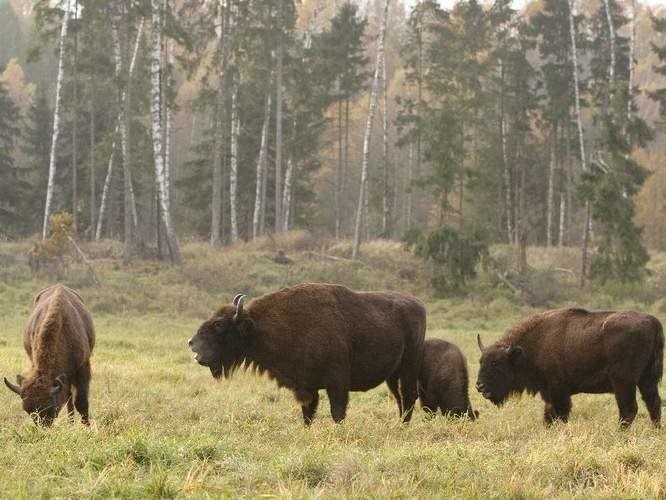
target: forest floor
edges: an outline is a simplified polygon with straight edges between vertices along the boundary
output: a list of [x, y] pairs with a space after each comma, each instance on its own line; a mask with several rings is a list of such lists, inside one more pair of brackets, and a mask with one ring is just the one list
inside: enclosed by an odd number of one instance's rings
[[[571, 422], [546, 428], [542, 423], [542, 402], [530, 396], [513, 399], [499, 410], [471, 390], [472, 405], [481, 413], [477, 422], [439, 417], [428, 420], [419, 408], [409, 426], [398, 423], [396, 406], [385, 386], [351, 396], [347, 420], [339, 426], [332, 422], [323, 390], [318, 417], [309, 429], [302, 426], [300, 411], [291, 394], [264, 377], [239, 372], [230, 380], [214, 381], [208, 370], [195, 364], [185, 342], [219, 302], [228, 302], [238, 292], [256, 295], [301, 281], [334, 281], [365, 290], [389, 288], [413, 292], [427, 302], [429, 336], [445, 337], [459, 345], [467, 357], [472, 382], [478, 369], [477, 332], [489, 343], [515, 321], [536, 310], [568, 304], [594, 308], [638, 308], [666, 320], [666, 302], [662, 287], [666, 277], [666, 255], [654, 254], [649, 283], [640, 287], [592, 287], [582, 294], [568, 281], [576, 260], [576, 250], [530, 250], [534, 292], [528, 297], [517, 296], [487, 273], [474, 282], [466, 295], [438, 300], [425, 284], [428, 269], [394, 243], [373, 242], [365, 246], [362, 262], [347, 261], [348, 243], [318, 248], [301, 236], [289, 242], [267, 242], [217, 251], [197, 242], [183, 245], [184, 265], [177, 269], [152, 261], [137, 261], [126, 267], [116, 258], [117, 246], [109, 242], [85, 247], [101, 283], [95, 286], [84, 264], [73, 264], [65, 271], [32, 276], [21, 256], [30, 243], [0, 244], [0, 373], [11, 378], [28, 366], [20, 337], [35, 291], [57, 279], [80, 290], [94, 314], [97, 332], [91, 389], [91, 427], [60, 417], [51, 429], [36, 428], [22, 410], [19, 398], [7, 390], [0, 391], [0, 498], [224, 497], [370, 497], [375, 498], [532, 497], [537, 498], [666, 497], [666, 441], [664, 431], [653, 430], [641, 401], [635, 424], [627, 431], [619, 430], [613, 395], [582, 395], [574, 397]], [[275, 244], [285, 248], [293, 264], [285, 267], [271, 261]], [[495, 262], [501, 262], [508, 249], [493, 249]]]

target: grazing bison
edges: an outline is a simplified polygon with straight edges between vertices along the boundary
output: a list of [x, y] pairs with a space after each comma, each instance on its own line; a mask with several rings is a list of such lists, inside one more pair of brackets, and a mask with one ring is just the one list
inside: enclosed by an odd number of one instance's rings
[[91, 316], [78, 293], [62, 285], [56, 285], [40, 291], [35, 297], [33, 307], [24, 332], [24, 346], [32, 365], [30, 373], [25, 377], [17, 375], [17, 385], [4, 378], [6, 386], [21, 397], [24, 410], [30, 414], [36, 422], [50, 425], [56, 417], [63, 405], [67, 403], [69, 414], [73, 415], [74, 405], [81, 415], [83, 423], [88, 424], [88, 394], [91, 375], [90, 357], [95, 341], [95, 334]]
[[636, 393], [637, 386], [646, 405], [651, 419], [655, 426], [660, 426], [661, 406], [658, 385], [662, 376], [664, 337], [661, 323], [652, 316], [637, 312], [590, 312], [580, 309], [561, 309], [534, 315], [512, 327], [494, 344], [484, 349], [478, 336], [478, 341], [482, 354], [476, 387], [483, 396], [499, 406], [513, 393], [527, 392], [531, 394], [539, 393], [545, 402], [544, 420], [548, 425], [557, 419], [567, 421], [571, 408], [571, 395], [579, 393], [614, 393], [619, 410], [621, 427], [628, 427], [633, 421], [637, 412]]
[[404, 421], [410, 420], [417, 395], [417, 380], [423, 351], [426, 317], [424, 306], [416, 298], [393, 292], [355, 292], [343, 286], [328, 284], [302, 284], [255, 298], [245, 305], [246, 295], [237, 295], [232, 304], [221, 306], [210, 319], [203, 323], [195, 335], [188, 342], [198, 363], [209, 368], [214, 377], [229, 376], [240, 366], [253, 366], [261, 372], [266, 372], [281, 386], [290, 388], [301, 405], [305, 425], [310, 424], [317, 410], [319, 389], [325, 389], [329, 397], [333, 421], [339, 422], [345, 418], [349, 391], [366, 391], [386, 381], [398, 404], [398, 409]]
[[453, 344], [442, 339], [430, 338], [425, 341], [424, 353], [418, 383], [419, 398], [423, 409], [430, 413], [435, 413], [439, 410], [445, 415], [449, 415], [457, 417], [466, 416], [472, 420], [478, 417], [478, 413], [472, 409], [468, 394], [468, 374], [465, 357], [458, 347]]

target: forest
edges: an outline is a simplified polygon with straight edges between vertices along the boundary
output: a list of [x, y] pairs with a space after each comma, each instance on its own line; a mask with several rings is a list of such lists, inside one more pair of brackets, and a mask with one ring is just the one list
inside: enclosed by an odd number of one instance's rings
[[509, 0], [492, 2], [460, 1], [446, 7], [432, 1], [296, 2], [289, 0], [36, 1], [14, 0], [0, 4], [0, 141], [0, 234], [6, 239], [49, 236], [49, 216], [62, 210], [71, 215], [71, 231], [79, 241], [122, 240], [124, 259], [154, 254], [181, 263], [179, 241], [202, 240], [223, 246], [300, 228], [324, 237], [353, 239], [350, 258], [362, 252], [362, 241], [377, 238], [402, 240], [425, 259], [442, 265], [441, 285], [447, 289], [465, 280], [490, 244], [580, 248], [579, 279], [641, 281], [649, 258], [647, 248], [666, 249], [666, 223], [663, 119], [666, 107], [666, 23], [659, 8], [638, 2], [554, 0], [531, 1], [518, 11]]

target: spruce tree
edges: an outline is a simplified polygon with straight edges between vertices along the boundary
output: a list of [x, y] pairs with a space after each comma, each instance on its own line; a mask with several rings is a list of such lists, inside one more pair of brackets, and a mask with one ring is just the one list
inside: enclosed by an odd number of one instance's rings
[[19, 227], [21, 220], [21, 213], [19, 205], [21, 194], [20, 185], [13, 158], [14, 142], [15, 137], [18, 132], [17, 124], [19, 115], [18, 110], [8, 93], [5, 82], [0, 79], [0, 236], [4, 232], [15, 232]]

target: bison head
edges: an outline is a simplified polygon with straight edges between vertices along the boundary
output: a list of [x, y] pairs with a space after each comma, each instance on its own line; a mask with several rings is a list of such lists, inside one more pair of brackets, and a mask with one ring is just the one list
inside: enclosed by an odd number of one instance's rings
[[483, 396], [499, 407], [504, 403], [512, 392], [517, 392], [521, 389], [516, 385], [517, 373], [517, 366], [523, 354], [522, 348], [517, 346], [494, 344], [484, 349], [479, 335], [477, 337], [478, 344], [481, 351], [480, 366], [476, 387]]
[[23, 409], [32, 417], [35, 423], [50, 426], [58, 415], [60, 408], [64, 405], [69, 394], [69, 390], [65, 391], [66, 381], [65, 375], [61, 375], [57, 377], [53, 381], [45, 380], [42, 377], [26, 379], [17, 374], [17, 384], [12, 383], [5, 376], [4, 381], [6, 386], [21, 397]]
[[209, 319], [202, 324], [194, 336], [188, 341], [188, 345], [195, 354], [194, 358], [200, 365], [209, 367], [213, 377], [218, 378], [223, 375], [228, 378], [238, 366], [242, 364], [245, 358], [246, 347], [253, 322], [243, 310], [243, 306], [246, 296], [238, 294], [234, 299], [232, 305], [223, 306]]

